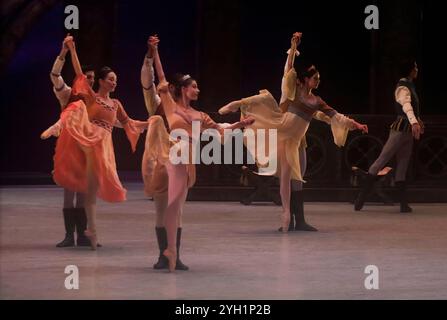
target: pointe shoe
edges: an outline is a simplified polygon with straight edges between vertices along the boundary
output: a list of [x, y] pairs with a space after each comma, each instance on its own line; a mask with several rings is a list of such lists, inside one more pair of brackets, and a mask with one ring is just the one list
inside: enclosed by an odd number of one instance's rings
[[41, 139], [44, 140], [45, 140], [51, 137], [51, 136], [58, 137], [60, 132], [59, 131], [54, 125], [44, 131], [40, 136]]
[[176, 267], [177, 257], [177, 255], [175, 251], [172, 251], [168, 249], [166, 249], [163, 253], [164, 256], [168, 259], [169, 263], [169, 272], [174, 272]]
[[84, 233], [84, 234], [90, 241], [91, 249], [96, 251], [98, 243], [97, 242], [97, 236], [95, 231], [94, 233], [89, 230], [85, 230]]
[[290, 213], [284, 213], [281, 218], [282, 218], [282, 225], [280, 229], [279, 230], [280, 232], [287, 233], [289, 230], [290, 220]]
[[226, 105], [218, 110], [218, 111], [220, 115], [224, 115], [229, 113], [233, 113], [238, 111], [240, 106], [239, 104], [235, 102], [231, 102]]

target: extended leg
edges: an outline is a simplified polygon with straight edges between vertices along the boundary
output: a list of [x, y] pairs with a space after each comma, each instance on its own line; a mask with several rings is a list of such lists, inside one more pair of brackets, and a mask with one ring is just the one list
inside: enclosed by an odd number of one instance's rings
[[355, 201], [354, 210], [358, 211], [362, 209], [367, 196], [371, 191], [376, 180], [378, 172], [384, 168], [384, 167], [391, 159], [396, 153], [399, 148], [402, 133], [397, 131], [391, 130], [388, 139], [381, 152], [381, 153], [374, 163], [371, 165], [368, 171], [368, 174], [365, 179], [365, 182]]

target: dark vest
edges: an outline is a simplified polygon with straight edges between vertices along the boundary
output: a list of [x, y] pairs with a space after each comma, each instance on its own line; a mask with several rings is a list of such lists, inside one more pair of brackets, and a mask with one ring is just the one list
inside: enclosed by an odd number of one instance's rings
[[[395, 110], [397, 115], [397, 119], [393, 123], [390, 128], [397, 131], [411, 132], [411, 125], [408, 120], [407, 116], [403, 110], [403, 106], [396, 101], [395, 104]], [[417, 94], [415, 84], [407, 79], [401, 79], [397, 84], [396, 88], [402, 86], [407, 87], [411, 94], [411, 103], [415, 115], [419, 120], [420, 114], [420, 109], [419, 98]]]

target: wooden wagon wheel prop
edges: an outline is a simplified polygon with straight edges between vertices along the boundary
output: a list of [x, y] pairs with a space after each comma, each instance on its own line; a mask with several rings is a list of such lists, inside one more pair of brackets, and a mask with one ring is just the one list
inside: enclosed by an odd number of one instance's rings
[[383, 143], [376, 137], [369, 135], [362, 135], [354, 138], [350, 141], [346, 147], [345, 156], [345, 163], [348, 168], [356, 167], [366, 169], [368, 169], [372, 163], [376, 160], [380, 153], [383, 147]]
[[307, 167], [305, 175], [307, 177], [311, 177], [319, 173], [324, 167], [326, 163], [327, 159], [327, 153], [326, 149], [325, 144], [321, 138], [316, 135], [308, 133], [306, 135], [307, 147], [306, 151], [307, 161]]

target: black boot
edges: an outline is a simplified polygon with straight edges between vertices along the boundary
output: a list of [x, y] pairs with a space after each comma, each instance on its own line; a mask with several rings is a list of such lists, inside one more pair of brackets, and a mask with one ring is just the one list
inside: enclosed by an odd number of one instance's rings
[[75, 209], [73, 208], [63, 208], [63, 213], [65, 229], [66, 232], [64, 240], [63, 240], [55, 246], [57, 247], [71, 247], [75, 245], [74, 239], [75, 223]]
[[318, 230], [305, 222], [304, 213], [304, 209], [303, 192], [302, 190], [300, 191], [293, 191], [290, 198], [294, 199], [293, 203], [294, 203], [293, 211], [292, 211], [295, 217], [295, 231], [318, 231]]
[[395, 183], [398, 190], [398, 196], [400, 204], [400, 212], [403, 213], [407, 213], [412, 212], [412, 208], [408, 205], [406, 190], [406, 182], [404, 181], [400, 181]]
[[155, 269], [168, 269], [169, 262], [167, 258], [163, 254], [164, 250], [167, 249], [167, 233], [165, 228], [163, 227], [157, 227], [155, 228], [159, 250], [159, 257], [157, 263], [153, 265], [154, 270]]
[[180, 250], [181, 238], [182, 228], [178, 228], [177, 231], [177, 240], [176, 244], [177, 252], [177, 258], [175, 270], [182, 270], [184, 271], [189, 270], [189, 267], [182, 263], [182, 262], [180, 259]]
[[[76, 212], [75, 216], [76, 230], [77, 235], [76, 244], [77, 246], [86, 247], [90, 247], [91, 245], [90, 240], [86, 237], [84, 233], [87, 227], [87, 219], [86, 215], [85, 208], [75, 208]], [[97, 242], [97, 247], [102, 247], [102, 245], [98, 243]]]
[[364, 184], [362, 188], [355, 201], [355, 203], [354, 207], [355, 211], [358, 211], [362, 209], [367, 196], [368, 196], [372, 189], [376, 180], [377, 176], [373, 175], [372, 175], [368, 173], [366, 176]]

